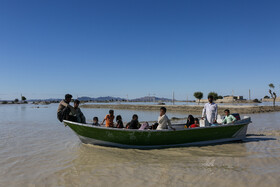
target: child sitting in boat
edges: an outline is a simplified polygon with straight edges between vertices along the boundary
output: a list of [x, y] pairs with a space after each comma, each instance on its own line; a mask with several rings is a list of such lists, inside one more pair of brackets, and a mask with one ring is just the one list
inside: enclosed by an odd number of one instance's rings
[[138, 120], [138, 115], [134, 114], [132, 117], [132, 119], [130, 123], [129, 124], [129, 129], [139, 129], [140, 125], [141, 126]]
[[124, 128], [122, 119], [121, 115], [119, 115], [116, 117], [116, 121], [117, 123], [116, 128]]
[[74, 119], [73, 121], [80, 123], [86, 123], [86, 119], [84, 115], [81, 111], [79, 107], [80, 102], [79, 100], [75, 100], [74, 103], [73, 111], [71, 111], [69, 115], [74, 117], [72, 118]]
[[185, 128], [189, 128], [193, 123], [194, 125], [194, 117], [191, 115], [189, 115], [187, 121], [186, 126], [185, 124]]
[[157, 128], [158, 124], [157, 122], [153, 124], [149, 127], [149, 129], [154, 130], [158, 129]]
[[114, 110], [109, 110], [109, 114], [105, 116], [104, 120], [102, 121], [101, 125], [103, 125], [106, 120], [106, 127], [114, 127], [114, 122], [113, 124], [114, 116]]
[[99, 122], [98, 117], [94, 117], [93, 120], [93, 124], [92, 125], [96, 126], [100, 126], [100, 123], [99, 125], [98, 120]]
[[158, 118], [158, 125], [156, 129], [156, 130], [160, 130], [167, 129], [169, 126], [172, 130], [176, 130], [177, 129], [173, 128], [169, 119], [166, 114], [166, 109], [165, 107], [161, 107], [160, 110], [160, 116]]
[[150, 123], [146, 122], [145, 123], [144, 122], [138, 130], [144, 130], [149, 129], [149, 124]]
[[194, 118], [194, 124], [190, 125], [189, 128], [193, 128], [200, 127], [199, 123], [199, 119], [198, 118]]
[[230, 111], [231, 110], [227, 109], [224, 111], [226, 116], [225, 117], [223, 121], [222, 120], [222, 124], [226, 124], [233, 123], [237, 120], [236, 119], [232, 114], [231, 116]]

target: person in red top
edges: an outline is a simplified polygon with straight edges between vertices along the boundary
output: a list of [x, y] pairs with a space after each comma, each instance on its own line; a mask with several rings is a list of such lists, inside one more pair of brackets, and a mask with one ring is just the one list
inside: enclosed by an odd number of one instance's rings
[[106, 127], [114, 127], [114, 122], [113, 124], [114, 116], [114, 110], [110, 110], [108, 115], [106, 115], [102, 123], [100, 124], [103, 125], [106, 120]]
[[194, 124], [190, 125], [189, 129], [190, 128], [200, 127], [199, 123], [199, 119], [197, 118], [194, 119]]

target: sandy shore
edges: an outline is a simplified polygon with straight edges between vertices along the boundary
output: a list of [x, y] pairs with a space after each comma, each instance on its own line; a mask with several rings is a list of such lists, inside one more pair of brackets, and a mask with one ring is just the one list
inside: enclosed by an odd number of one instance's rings
[[[162, 106], [166, 107], [168, 111], [172, 111], [185, 113], [190, 114], [201, 114], [203, 107], [204, 106], [184, 105], [140, 105], [120, 104], [105, 105], [99, 104], [91, 104], [87, 105], [83, 105], [80, 107], [85, 108], [105, 108], [112, 109], [133, 110], [145, 110], [158, 111], [161, 106]], [[276, 106], [274, 110], [274, 106], [235, 106], [231, 105], [225, 106], [219, 106], [218, 104], [218, 113], [223, 115], [223, 111], [226, 109], [230, 109], [232, 114], [233, 113], [247, 114], [258, 113], [271, 112], [280, 111], [280, 106]]]

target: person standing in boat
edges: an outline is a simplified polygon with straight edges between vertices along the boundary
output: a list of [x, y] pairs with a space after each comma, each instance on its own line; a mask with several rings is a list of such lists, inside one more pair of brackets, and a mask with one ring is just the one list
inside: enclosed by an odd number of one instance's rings
[[68, 114], [70, 114], [70, 112], [74, 112], [74, 108], [70, 105], [70, 103], [72, 99], [72, 95], [70, 94], [66, 94], [65, 97], [65, 99], [60, 102], [58, 108], [57, 113], [57, 117], [60, 122], [62, 122], [64, 120], [68, 120], [73, 121], [72, 117]]
[[166, 109], [165, 107], [161, 107], [160, 110], [160, 116], [158, 118], [158, 125], [156, 129], [156, 130], [160, 130], [167, 129], [169, 126], [172, 130], [176, 130], [176, 129], [172, 127], [171, 122], [167, 116], [166, 113]]
[[209, 94], [208, 99], [209, 102], [205, 104], [202, 112], [202, 119], [206, 118], [206, 124], [210, 126], [213, 124], [217, 123], [217, 122], [218, 108], [217, 104], [213, 102], [214, 99], [212, 95], [210, 95]]

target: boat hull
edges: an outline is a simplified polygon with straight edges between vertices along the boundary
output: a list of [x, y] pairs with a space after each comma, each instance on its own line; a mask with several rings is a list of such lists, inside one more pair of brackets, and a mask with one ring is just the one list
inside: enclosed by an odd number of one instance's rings
[[239, 121], [237, 124], [216, 126], [217, 127], [205, 127], [172, 131], [168, 130], [134, 130], [98, 127], [68, 121], [64, 121], [65, 125], [69, 126], [78, 136], [82, 142], [86, 144], [90, 144], [106, 146], [122, 147], [135, 148], [154, 148], [163, 147], [184, 146], [193, 145], [210, 144], [217, 143], [240, 140], [245, 139], [248, 125], [251, 121], [249, 117], [248, 119]]

